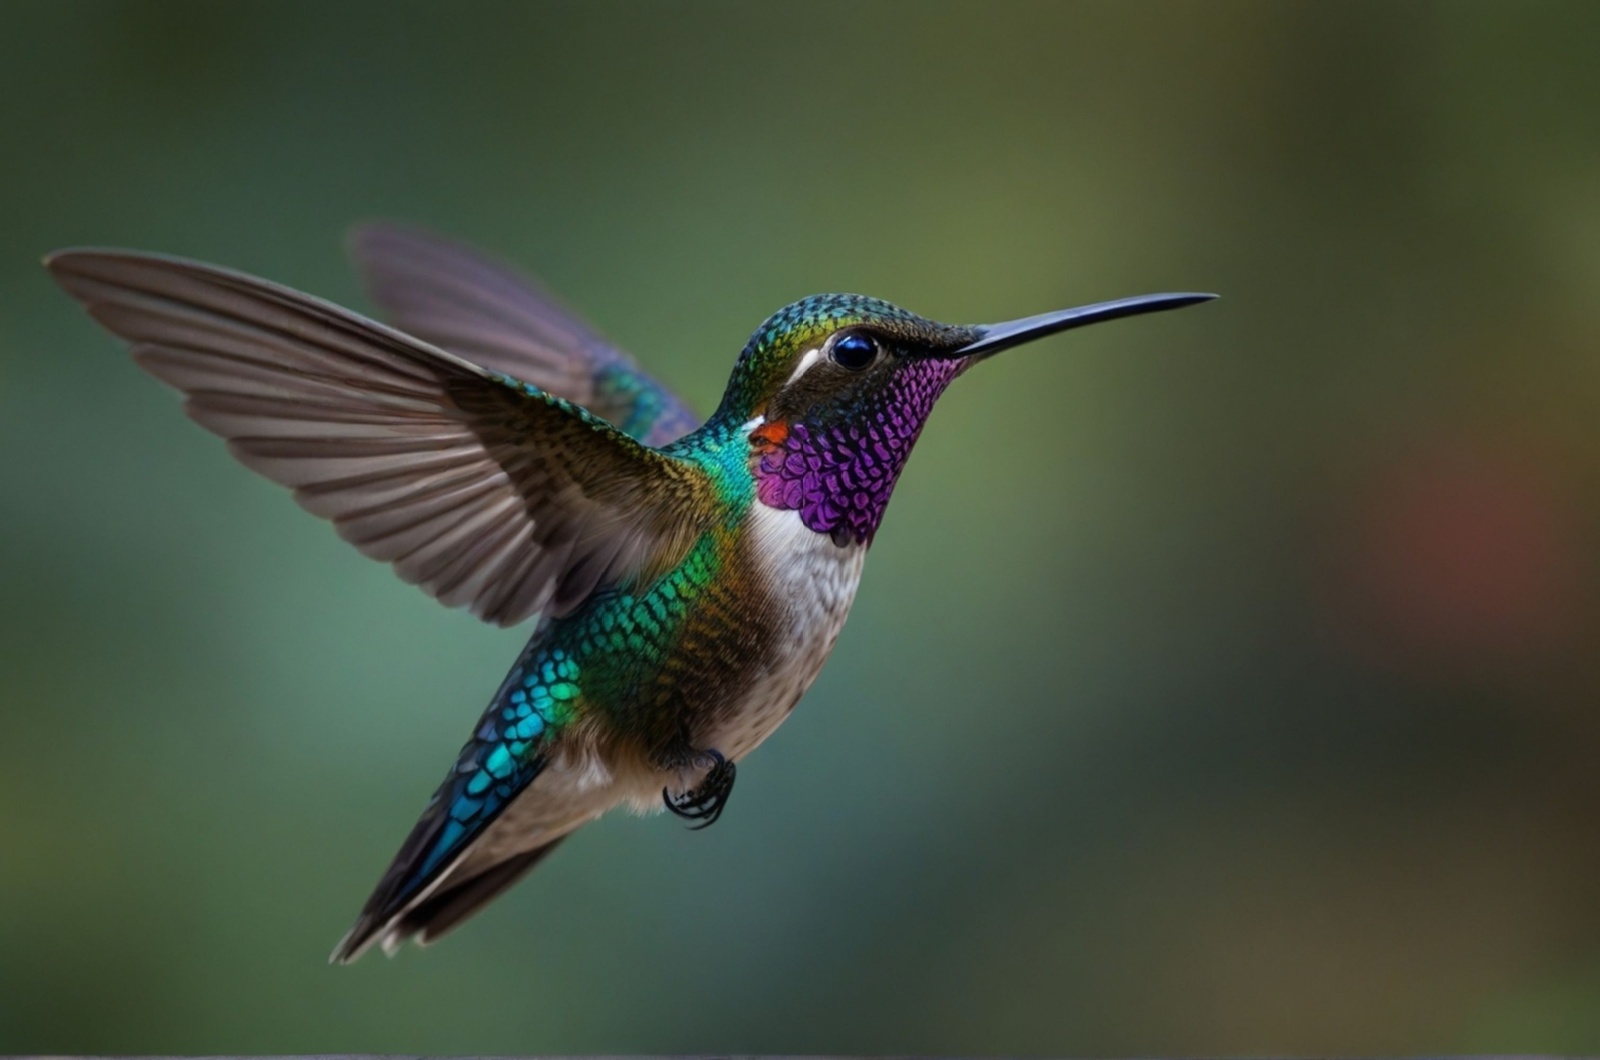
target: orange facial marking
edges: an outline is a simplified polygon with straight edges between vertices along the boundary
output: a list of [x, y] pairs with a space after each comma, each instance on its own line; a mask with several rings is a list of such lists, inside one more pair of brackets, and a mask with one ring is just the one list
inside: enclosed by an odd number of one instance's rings
[[769, 422], [756, 429], [751, 435], [752, 440], [765, 446], [776, 447], [783, 444], [789, 433], [789, 427], [787, 423], [781, 422]]

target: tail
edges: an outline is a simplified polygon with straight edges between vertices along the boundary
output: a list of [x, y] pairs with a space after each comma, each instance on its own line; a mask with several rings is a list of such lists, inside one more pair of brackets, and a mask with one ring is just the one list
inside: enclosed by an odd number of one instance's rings
[[393, 955], [407, 940], [415, 938], [420, 945], [430, 944], [452, 930], [522, 878], [546, 857], [566, 836], [561, 836], [541, 846], [515, 854], [471, 876], [456, 879], [447, 874], [440, 886], [417, 901], [396, 911], [388, 912], [380, 908], [364, 910], [353, 927], [340, 941], [330, 956], [330, 963], [346, 964], [355, 961], [374, 943], [378, 943], [387, 955]]

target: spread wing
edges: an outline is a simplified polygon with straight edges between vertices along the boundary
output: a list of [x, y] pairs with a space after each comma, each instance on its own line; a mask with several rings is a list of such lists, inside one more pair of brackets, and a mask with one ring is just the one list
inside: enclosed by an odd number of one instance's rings
[[700, 532], [710, 485], [696, 468], [645, 446], [581, 408], [311, 296], [228, 270], [180, 259], [115, 250], [68, 250], [46, 259], [51, 273], [104, 327], [133, 344], [134, 359], [154, 376], [184, 392], [189, 416], [224, 439], [244, 464], [292, 490], [301, 506], [333, 522], [341, 536], [450, 606], [466, 606], [485, 620], [508, 626], [537, 613], [563, 615], [600, 586], [649, 579], [679, 563]]
[[659, 382], [644, 372], [633, 358], [607, 341], [534, 281], [508, 265], [463, 244], [415, 227], [373, 223], [355, 229], [348, 246], [371, 298], [400, 329], [492, 371], [508, 375], [587, 408], [646, 444], [658, 447], [693, 430], [699, 422], [690, 409]]

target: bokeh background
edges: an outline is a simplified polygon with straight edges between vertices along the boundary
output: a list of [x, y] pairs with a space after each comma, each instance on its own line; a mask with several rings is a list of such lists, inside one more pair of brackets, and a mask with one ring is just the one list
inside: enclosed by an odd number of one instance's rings
[[[886, 1052], [1079, 1054], [1600, 1051], [1600, 7], [1591, 4], [1013, 3], [9, 3], [0, 19], [0, 1052]], [[216, 260], [361, 307], [338, 243], [350, 222], [379, 215], [420, 221], [492, 247], [531, 268], [706, 410], [746, 336], [772, 308], [815, 290], [868, 291], [944, 319], [981, 322], [1150, 289], [1216, 289], [1220, 304], [1075, 333], [986, 364], [949, 393], [903, 479], [840, 648], [801, 710], [747, 762], [731, 812], [712, 831], [617, 815], [583, 832], [524, 885], [436, 949], [334, 969], [323, 963], [516, 653], [525, 631], [495, 631], [430, 602], [235, 464], [45, 278], [39, 255], [67, 243], [126, 244]]]

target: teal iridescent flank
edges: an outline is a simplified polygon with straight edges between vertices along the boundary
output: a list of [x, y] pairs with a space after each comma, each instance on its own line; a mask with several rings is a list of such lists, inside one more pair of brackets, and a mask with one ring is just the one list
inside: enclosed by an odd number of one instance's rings
[[527, 660], [504, 686], [484, 718], [473, 740], [465, 747], [452, 774], [452, 799], [448, 818], [413, 882], [419, 882], [473, 837], [543, 768], [544, 760], [537, 752], [545, 735], [571, 719], [573, 701], [579, 693], [579, 665], [564, 649], [546, 651], [543, 658]]
[[730, 535], [752, 501], [748, 465], [735, 446], [703, 436], [685, 447], [725, 494], [743, 493], [743, 503], [730, 505], [727, 520], [700, 538], [680, 565], [638, 594], [620, 590], [597, 594], [577, 611], [552, 623], [546, 637], [536, 637], [500, 689], [437, 797], [450, 799], [448, 818], [402, 891], [409, 894], [467, 846], [505, 806], [541, 772], [546, 765], [545, 750], [561, 729], [584, 711], [598, 711], [619, 719], [661, 675], [661, 667], [675, 646], [689, 608], [723, 569]]

